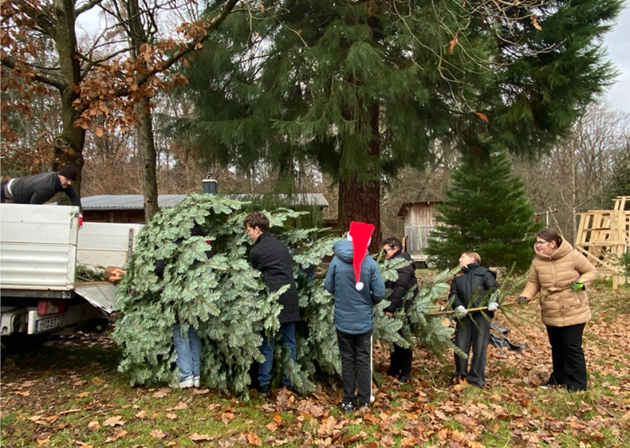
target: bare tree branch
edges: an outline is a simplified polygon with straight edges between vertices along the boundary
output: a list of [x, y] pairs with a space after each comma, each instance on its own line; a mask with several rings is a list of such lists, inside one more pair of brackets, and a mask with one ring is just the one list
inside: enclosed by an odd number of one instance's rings
[[[34, 73], [31, 78], [38, 81], [56, 88], [60, 90], [65, 89], [67, 86], [63, 83], [59, 81], [54, 80], [38, 73]], [[13, 69], [20, 68], [14, 61], [7, 57], [1, 59], [1, 63], [7, 67]]]
[[75, 9], [75, 17], [77, 17], [81, 14], [91, 9], [95, 6], [99, 5], [103, 0], [89, 0], [88, 2], [79, 7]]

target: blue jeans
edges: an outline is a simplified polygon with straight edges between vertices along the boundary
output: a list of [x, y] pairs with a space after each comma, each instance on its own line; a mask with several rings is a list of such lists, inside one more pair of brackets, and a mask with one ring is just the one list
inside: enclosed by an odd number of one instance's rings
[[179, 324], [172, 325], [173, 333], [173, 339], [175, 350], [177, 355], [176, 364], [181, 373], [180, 382], [195, 376], [200, 376], [200, 354], [202, 346], [201, 340], [193, 326], [188, 327], [187, 338], [182, 333]]
[[[265, 358], [265, 361], [259, 365], [258, 376], [258, 381], [261, 386], [271, 383], [271, 376], [270, 374], [273, 367], [274, 342], [274, 338], [269, 339], [263, 334], [263, 343], [259, 349]], [[290, 323], [281, 324], [281, 331], [282, 333], [281, 342], [289, 346], [290, 352], [290, 358], [294, 361], [296, 361], [296, 350], [295, 327], [295, 322]], [[291, 384], [290, 380], [284, 375], [282, 379], [282, 384], [289, 387]]]

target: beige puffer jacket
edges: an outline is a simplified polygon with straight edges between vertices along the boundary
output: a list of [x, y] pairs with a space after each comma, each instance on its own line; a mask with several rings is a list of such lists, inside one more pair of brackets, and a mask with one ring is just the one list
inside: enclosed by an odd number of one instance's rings
[[537, 292], [541, 291], [541, 315], [543, 323], [547, 326], [564, 327], [588, 322], [591, 317], [586, 288], [576, 292], [571, 289], [570, 284], [574, 281], [579, 281], [587, 285], [597, 277], [597, 269], [565, 240], [561, 244], [551, 255], [542, 255], [534, 246], [536, 257], [531, 264], [532, 272], [528, 279], [527, 284], [521, 296], [528, 298], [533, 297]]

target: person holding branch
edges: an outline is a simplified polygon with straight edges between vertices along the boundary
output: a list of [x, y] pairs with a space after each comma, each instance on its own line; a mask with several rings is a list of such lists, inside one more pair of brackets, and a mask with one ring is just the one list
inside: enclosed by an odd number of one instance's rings
[[582, 344], [583, 331], [591, 316], [586, 288], [597, 276], [596, 268], [553, 229], [544, 229], [537, 233], [537, 239], [534, 247], [536, 255], [531, 265], [532, 270], [525, 288], [518, 299], [519, 303], [526, 303], [540, 291], [540, 299], [542, 323], [546, 326], [552, 353], [553, 370], [548, 380], [540, 387], [559, 386], [565, 387], [570, 391], [582, 391], [587, 389], [587, 370]]
[[[457, 322], [456, 328], [455, 345], [468, 356], [472, 347], [473, 357], [468, 370], [468, 359], [455, 352], [455, 378], [465, 378], [469, 384], [482, 388], [486, 385], [485, 377], [486, 353], [490, 335], [490, 321], [498, 307], [498, 302], [494, 301], [489, 302], [493, 292], [497, 290], [496, 273], [480, 265], [481, 261], [480, 255], [473, 251], [463, 252], [459, 260], [462, 269], [453, 279], [449, 295]], [[469, 313], [468, 309], [482, 307], [487, 304], [487, 311], [475, 311]]]

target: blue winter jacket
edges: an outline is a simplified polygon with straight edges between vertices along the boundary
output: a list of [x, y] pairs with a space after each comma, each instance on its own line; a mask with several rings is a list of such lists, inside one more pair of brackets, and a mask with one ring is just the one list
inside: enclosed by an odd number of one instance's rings
[[385, 294], [385, 286], [376, 262], [367, 253], [361, 265], [361, 281], [365, 285], [361, 292], [357, 290], [353, 266], [353, 247], [351, 241], [339, 241], [334, 243], [334, 251], [335, 255], [329, 267], [324, 285], [327, 291], [334, 295], [335, 307], [335, 327], [341, 332], [351, 334], [363, 334], [369, 332], [373, 326], [373, 307], [383, 299]]

